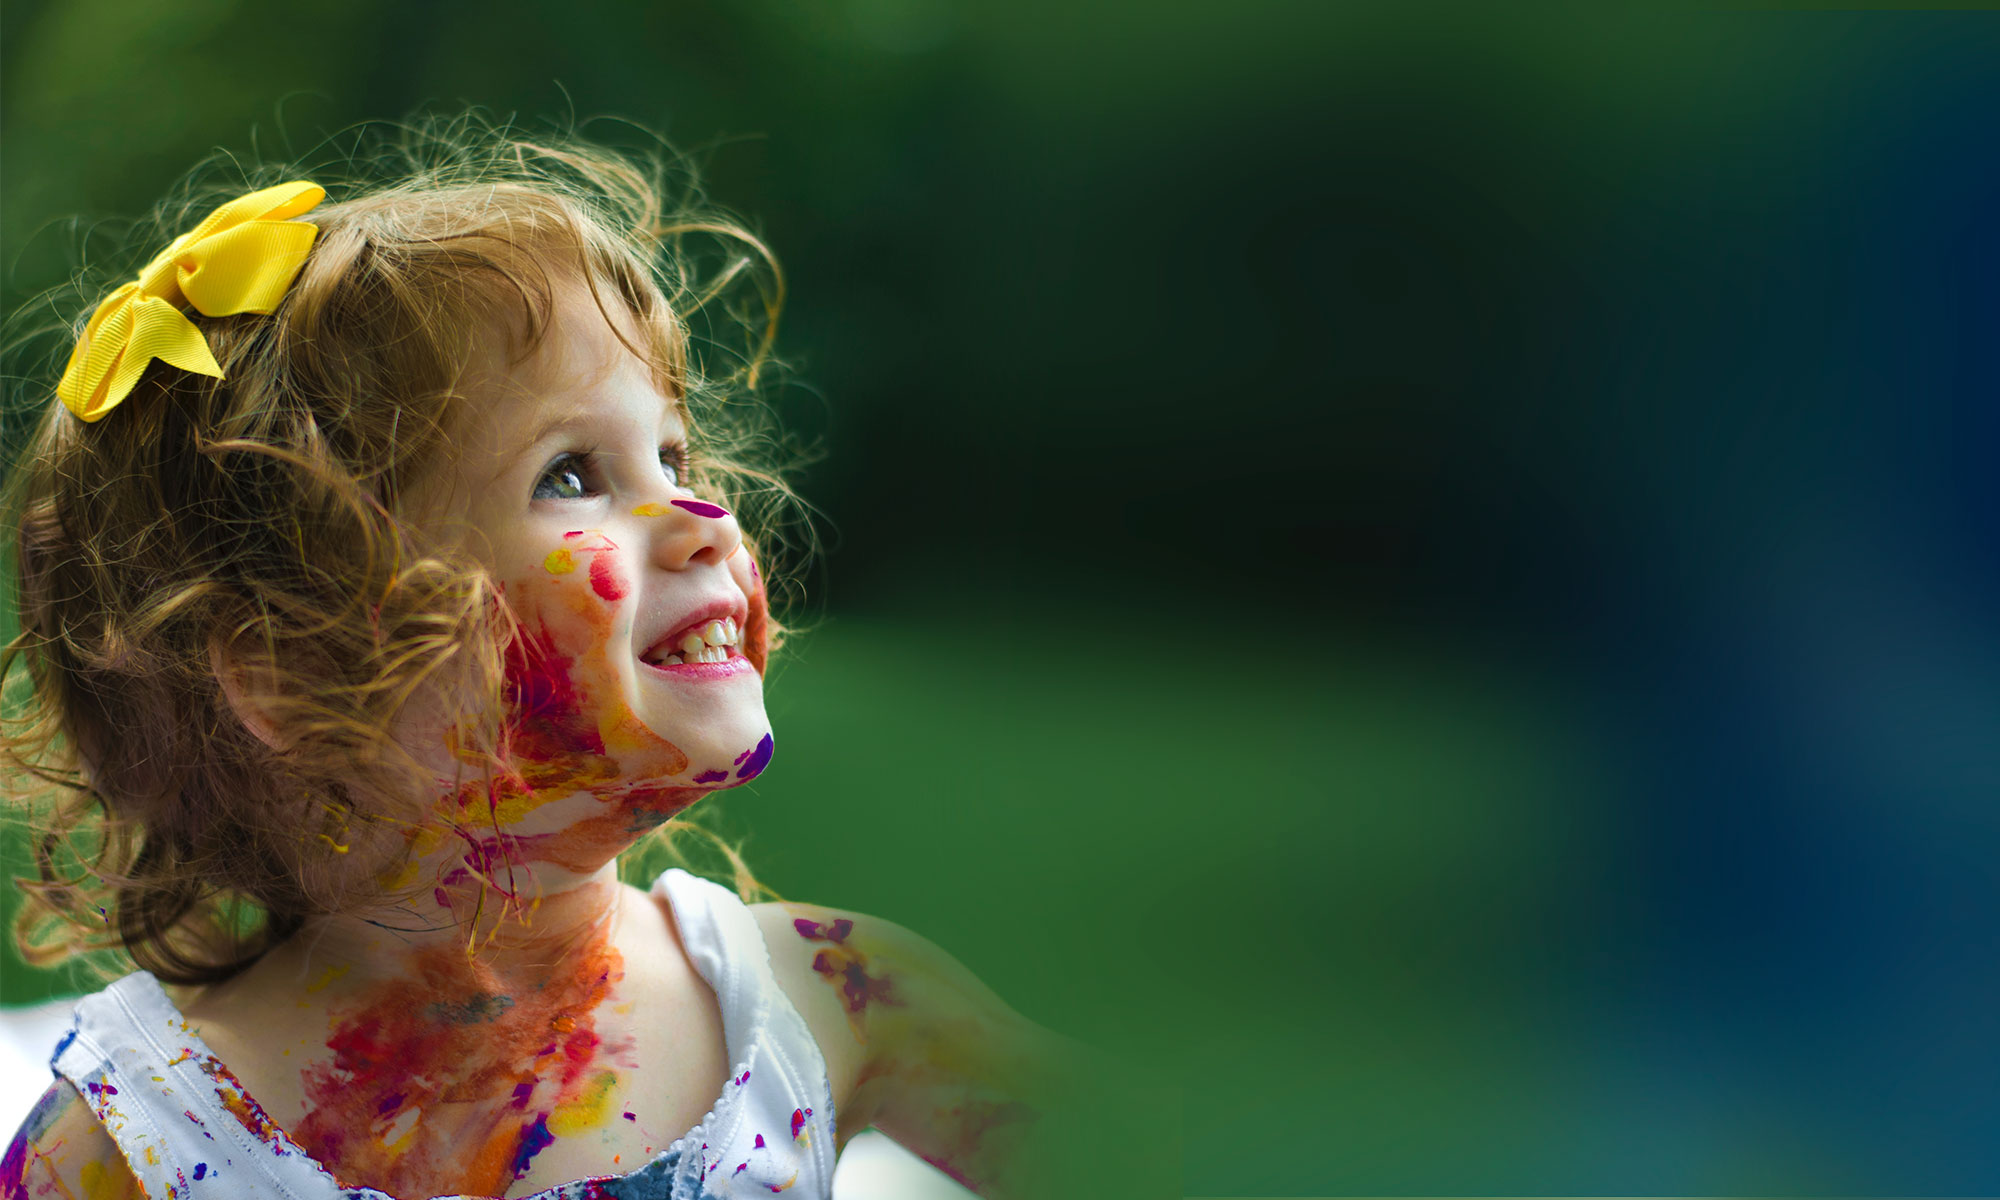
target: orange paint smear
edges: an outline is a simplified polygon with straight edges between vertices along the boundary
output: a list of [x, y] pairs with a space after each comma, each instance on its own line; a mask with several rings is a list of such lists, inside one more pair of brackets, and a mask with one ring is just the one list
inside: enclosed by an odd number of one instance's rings
[[[487, 990], [480, 973], [456, 947], [437, 947], [412, 956], [410, 977], [376, 987], [367, 1000], [334, 1013], [326, 1044], [333, 1057], [300, 1074], [310, 1112], [294, 1133], [299, 1145], [338, 1171], [342, 1179], [399, 1195], [426, 1195], [448, 1180], [454, 1192], [501, 1196], [522, 1170], [524, 1136], [553, 1112], [585, 1109], [610, 1086], [601, 1076], [613, 1066], [628, 1066], [629, 1045], [603, 1045], [595, 1031], [594, 1013], [623, 975], [622, 958], [609, 944], [598, 944], [542, 986], [506, 995]], [[450, 1129], [432, 1132], [424, 1127], [423, 1115], [447, 1104], [454, 1110]], [[384, 1135], [411, 1111], [418, 1114], [393, 1142]]]

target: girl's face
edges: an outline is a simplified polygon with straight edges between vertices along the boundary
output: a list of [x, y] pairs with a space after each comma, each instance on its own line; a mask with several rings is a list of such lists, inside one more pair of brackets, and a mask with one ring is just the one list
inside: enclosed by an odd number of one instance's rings
[[[527, 841], [587, 818], [611, 851], [707, 792], [752, 779], [770, 759], [772, 741], [761, 688], [767, 625], [763, 585], [733, 515], [682, 486], [687, 464], [686, 432], [680, 410], [579, 285], [566, 291], [534, 356], [508, 365], [503, 347], [494, 347], [469, 381], [470, 408], [456, 436], [457, 459], [440, 468], [463, 530], [458, 542], [493, 571], [520, 626], [520, 636], [509, 653], [507, 723], [501, 750], [506, 774], [490, 788], [482, 781], [447, 799], [465, 820], [511, 840], [502, 857], [541, 857]], [[641, 346], [636, 321], [615, 312], [626, 341]]]

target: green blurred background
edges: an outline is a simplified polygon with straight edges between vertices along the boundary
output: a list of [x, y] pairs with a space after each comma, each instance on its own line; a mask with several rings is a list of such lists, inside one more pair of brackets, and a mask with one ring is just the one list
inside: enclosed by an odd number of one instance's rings
[[[801, 635], [770, 683], [779, 754], [755, 787], [722, 798], [759, 871], [784, 894], [890, 916], [950, 948], [1025, 1014], [1166, 1076], [1182, 1089], [1189, 1194], [1981, 1193], [2000, 1179], [1994, 697], [2000, 694], [2000, 491], [1993, 475], [1997, 25], [1991, 16], [1051, 0], [638, 3], [10, 0], [0, 17], [0, 226], [7, 307], [68, 277], [71, 219], [136, 214], [209, 149], [288, 154], [356, 121], [473, 104], [524, 118], [617, 115], [651, 126], [703, 159], [713, 197], [759, 223], [794, 284], [781, 346], [801, 369], [779, 406], [829, 453], [800, 482], [826, 515], [827, 557], [802, 583]], [[61, 986], [4, 959], [10, 1002]]]

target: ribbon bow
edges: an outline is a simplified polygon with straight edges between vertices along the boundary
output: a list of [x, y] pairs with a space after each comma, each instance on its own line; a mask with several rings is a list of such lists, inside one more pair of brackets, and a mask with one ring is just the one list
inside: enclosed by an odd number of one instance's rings
[[116, 407], [132, 390], [148, 362], [156, 358], [187, 371], [220, 379], [224, 376], [200, 330], [178, 306], [184, 301], [206, 316], [273, 312], [303, 265], [318, 231], [315, 226], [290, 219], [315, 207], [326, 196], [323, 187], [296, 180], [251, 193], [220, 206], [190, 232], [177, 237], [135, 280], [122, 286], [96, 308], [58, 384], [57, 393], [66, 406], [84, 422], [94, 422]]

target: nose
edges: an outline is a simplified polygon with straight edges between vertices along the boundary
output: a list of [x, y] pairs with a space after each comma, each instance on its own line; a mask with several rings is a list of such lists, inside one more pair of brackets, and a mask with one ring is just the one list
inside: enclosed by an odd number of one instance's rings
[[633, 510], [634, 514], [647, 519], [651, 533], [651, 559], [654, 564], [668, 570], [684, 570], [696, 566], [720, 566], [742, 545], [742, 532], [736, 517], [722, 505], [683, 494], [668, 500], [644, 504]]

